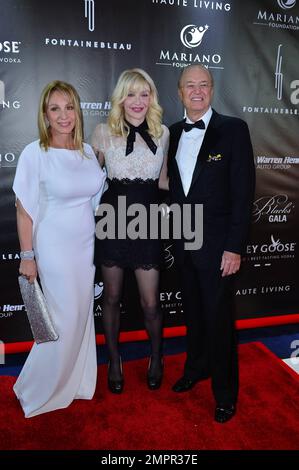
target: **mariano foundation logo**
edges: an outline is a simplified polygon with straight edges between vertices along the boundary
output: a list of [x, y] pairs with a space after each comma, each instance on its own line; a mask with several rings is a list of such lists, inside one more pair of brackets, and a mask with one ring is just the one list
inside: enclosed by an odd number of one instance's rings
[[202, 26], [197, 26], [192, 24], [186, 26], [182, 29], [180, 34], [180, 38], [184, 46], [188, 48], [192, 48], [197, 47], [201, 44], [203, 37], [205, 33], [208, 29], [209, 27], [208, 25]]
[[285, 1], [281, 0], [277, 0], [278, 5], [283, 9], [290, 9], [294, 7], [296, 3], [296, 0], [289, 0]]
[[253, 24], [260, 26], [264, 26], [275, 29], [280, 31], [282, 30], [299, 31], [299, 16], [294, 13], [290, 11], [296, 4], [296, 0], [277, 0], [277, 6], [281, 8], [280, 12], [274, 11], [274, 4], [273, 7], [273, 11], [258, 9], [255, 20], [254, 19]]
[[215, 51], [210, 51], [206, 52], [207, 47], [205, 47], [205, 52], [201, 53], [198, 48], [203, 45], [204, 40], [208, 35], [205, 34], [209, 31], [209, 25], [204, 25], [188, 24], [181, 29], [178, 35], [180, 39], [176, 50], [166, 49], [161, 49], [159, 55], [156, 65], [171, 66], [177, 68], [182, 68], [192, 64], [200, 64], [212, 69], [212, 68], [223, 69], [221, 63], [222, 59], [220, 54]]

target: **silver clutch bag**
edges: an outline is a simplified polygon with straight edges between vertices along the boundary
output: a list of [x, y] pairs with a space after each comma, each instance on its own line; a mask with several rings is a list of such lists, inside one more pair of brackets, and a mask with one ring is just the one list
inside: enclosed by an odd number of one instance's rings
[[56, 332], [43, 294], [37, 280], [35, 279], [34, 283], [30, 283], [25, 277], [19, 275], [18, 279], [21, 293], [26, 310], [31, 329], [35, 342], [39, 343], [57, 340], [59, 336]]

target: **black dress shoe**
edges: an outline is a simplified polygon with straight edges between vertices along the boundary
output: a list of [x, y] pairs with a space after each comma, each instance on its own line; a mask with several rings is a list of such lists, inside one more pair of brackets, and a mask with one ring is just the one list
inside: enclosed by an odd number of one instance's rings
[[120, 357], [120, 363], [121, 379], [116, 380], [111, 378], [110, 379], [109, 373], [110, 375], [110, 363], [109, 361], [108, 368], [108, 389], [109, 389], [111, 393], [118, 394], [122, 393], [124, 385], [124, 381], [122, 369], [122, 362]]
[[219, 423], [224, 423], [228, 421], [235, 415], [236, 411], [236, 407], [233, 405], [227, 406], [217, 405], [215, 411], [215, 421]]
[[123, 378], [119, 380], [113, 380], [108, 378], [108, 387], [111, 393], [119, 394], [122, 393], [124, 384], [124, 380]]
[[184, 376], [183, 376], [173, 385], [172, 390], [177, 393], [186, 392], [193, 388], [199, 380], [191, 379], [187, 378]]
[[150, 371], [152, 362], [152, 357], [150, 357], [149, 362], [147, 376], [147, 384], [149, 389], [151, 390], [155, 390], [160, 389], [163, 377], [164, 362], [162, 356], [160, 359], [161, 363], [160, 365], [160, 369], [159, 373], [155, 374]]

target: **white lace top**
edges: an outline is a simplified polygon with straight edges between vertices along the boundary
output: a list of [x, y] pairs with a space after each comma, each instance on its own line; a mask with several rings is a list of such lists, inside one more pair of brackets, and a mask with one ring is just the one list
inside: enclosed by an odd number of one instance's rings
[[164, 156], [168, 153], [169, 131], [165, 125], [162, 125], [163, 133], [159, 139], [153, 139], [158, 147], [155, 155], [149, 148], [146, 143], [138, 133], [136, 133], [136, 139], [134, 143], [134, 148], [133, 152], [126, 156], [125, 154], [126, 148], [126, 140], [122, 137], [112, 136], [107, 124], [99, 124], [93, 133], [92, 138], [92, 145], [96, 154], [101, 153], [104, 157], [108, 178], [121, 180], [125, 179], [134, 180], [146, 180], [151, 179], [155, 180], [159, 178]]

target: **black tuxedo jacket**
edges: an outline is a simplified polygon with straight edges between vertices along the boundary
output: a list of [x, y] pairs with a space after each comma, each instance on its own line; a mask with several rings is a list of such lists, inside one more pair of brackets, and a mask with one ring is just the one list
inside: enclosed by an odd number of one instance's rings
[[[168, 166], [170, 197], [171, 203], [184, 204], [203, 204], [203, 246], [198, 250], [190, 251], [194, 261], [203, 265], [210, 264], [214, 261], [218, 265], [224, 250], [241, 254], [246, 242], [251, 215], [252, 204], [254, 195], [255, 171], [252, 145], [247, 124], [242, 119], [221, 115], [213, 110], [212, 116], [208, 125], [202, 145], [198, 155], [189, 192], [185, 195], [181, 181], [179, 170], [175, 159], [179, 141], [183, 130], [184, 120], [174, 124], [170, 128], [170, 141]], [[182, 265], [184, 258], [184, 239], [174, 241], [177, 262]]]

